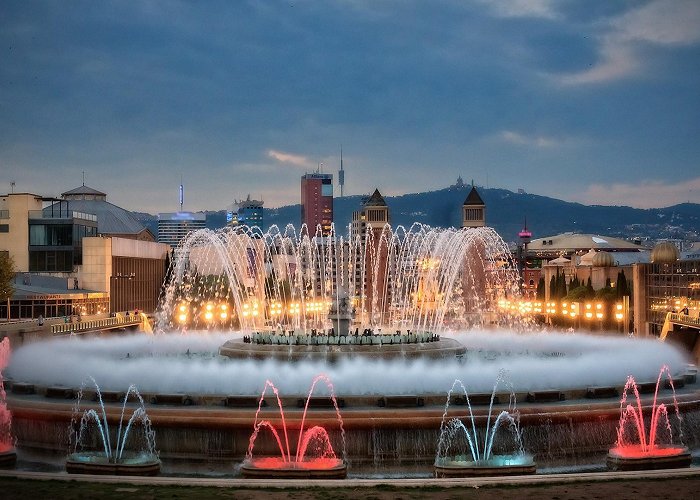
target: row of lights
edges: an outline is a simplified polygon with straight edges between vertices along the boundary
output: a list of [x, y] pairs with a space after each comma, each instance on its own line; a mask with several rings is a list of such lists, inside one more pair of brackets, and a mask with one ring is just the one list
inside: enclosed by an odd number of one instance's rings
[[[582, 304], [578, 302], [563, 302], [560, 304], [553, 302], [521, 301], [510, 301], [502, 298], [499, 302], [499, 309], [522, 314], [540, 314], [555, 315], [560, 311], [561, 316], [565, 316], [575, 319], [581, 315], [588, 320], [603, 320], [605, 316], [603, 302], [597, 302], [593, 303], [587, 302]], [[624, 307], [622, 303], [616, 303], [613, 312], [614, 316], [617, 321], [622, 321], [624, 318]]]
[[[217, 316], [221, 321], [225, 321], [228, 317], [228, 304], [224, 303], [219, 304], [215, 304], [212, 302], [207, 302], [202, 310], [201, 315], [205, 321], [212, 322]], [[181, 303], [178, 307], [177, 319], [182, 324], [187, 323], [189, 318], [190, 308], [187, 303]]]

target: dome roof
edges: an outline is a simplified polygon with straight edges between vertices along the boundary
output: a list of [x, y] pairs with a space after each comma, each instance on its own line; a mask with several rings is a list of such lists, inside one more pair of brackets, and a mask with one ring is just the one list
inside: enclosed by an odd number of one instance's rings
[[609, 252], [601, 251], [595, 254], [591, 262], [592, 266], [597, 267], [611, 267], [615, 265], [615, 262], [613, 256]]
[[663, 242], [656, 245], [651, 252], [651, 262], [653, 263], [668, 264], [675, 263], [680, 257], [679, 251], [675, 245], [669, 242]]

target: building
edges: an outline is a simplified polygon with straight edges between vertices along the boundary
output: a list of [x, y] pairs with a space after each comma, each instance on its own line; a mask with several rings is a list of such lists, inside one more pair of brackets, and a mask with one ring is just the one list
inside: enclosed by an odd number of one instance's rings
[[307, 173], [301, 177], [301, 222], [306, 225], [310, 234], [315, 234], [317, 227], [320, 227], [321, 235], [326, 237], [330, 234], [333, 221], [333, 178], [332, 174], [317, 173]]
[[[71, 198], [71, 192], [64, 193], [62, 198], [44, 197], [29, 193], [13, 193], [0, 197], [0, 252], [4, 252], [14, 260], [16, 271], [13, 296], [6, 303], [0, 304], [0, 317], [7, 319], [47, 318], [76, 315], [85, 316], [106, 315], [110, 312], [138, 309], [149, 313], [155, 310], [166, 269], [167, 246], [144, 240], [151, 234], [131, 218], [128, 212], [106, 202], [104, 193], [82, 186], [79, 200]], [[73, 210], [76, 206], [86, 209], [91, 208], [81, 203], [96, 203], [98, 215]], [[122, 237], [101, 236], [100, 231], [126, 234]], [[95, 244], [103, 249], [95, 253]], [[100, 217], [108, 220], [102, 224]], [[94, 277], [99, 275], [104, 277], [100, 280]]]
[[173, 213], [159, 213], [158, 218], [158, 242], [167, 244], [175, 248], [189, 233], [206, 227], [206, 214], [202, 213], [179, 212]]
[[[97, 216], [98, 226], [98, 234], [102, 236], [112, 236], [121, 238], [148, 241], [156, 241], [155, 235], [132, 215], [132, 213], [107, 201], [107, 194], [84, 185], [60, 194], [63, 202], [70, 210]], [[51, 211], [51, 206], [44, 210], [45, 214]]]
[[462, 213], [462, 228], [470, 228], [485, 227], [485, 204], [479, 194], [474, 185], [473, 186], [464, 202]]
[[569, 259], [573, 256], [580, 257], [592, 250], [612, 253], [615, 259], [626, 259], [625, 254], [632, 255], [633, 259], [636, 254], [648, 254], [649, 250], [639, 244], [621, 239], [607, 236], [567, 232], [562, 234], [535, 239], [528, 244], [527, 257], [537, 263], [543, 263], [563, 256]]
[[237, 212], [236, 217], [238, 225], [244, 225], [253, 228], [258, 228], [261, 232], [263, 229], [263, 206], [264, 202], [261, 200], [252, 200], [249, 194], [245, 200], [237, 202]]
[[386, 278], [389, 266], [389, 246], [392, 240], [389, 226], [390, 218], [388, 205], [377, 188], [374, 193], [363, 201], [361, 210], [353, 212], [351, 226], [351, 240], [359, 240], [361, 250], [356, 254], [355, 259], [365, 259], [364, 266], [358, 261], [354, 267], [359, 274], [363, 270], [376, 270], [376, 274], [369, 272], [363, 276], [359, 275], [354, 276], [355, 290], [348, 291], [363, 299], [359, 306], [361, 313], [367, 313], [373, 324], [381, 323], [382, 316], [389, 310], [392, 295], [391, 282]]
[[109, 292], [109, 312], [132, 311], [137, 310], [149, 313], [156, 311], [167, 268], [169, 248], [167, 244], [115, 237], [90, 237], [83, 240], [84, 263], [79, 274], [81, 283], [84, 288], [100, 292]]
[[[76, 266], [82, 265], [81, 242], [84, 237], [94, 236], [98, 235], [98, 224], [96, 215], [72, 210], [69, 203], [53, 198], [49, 198], [29, 193], [13, 193], [0, 197], [0, 251], [6, 252], [14, 261], [17, 272], [24, 273], [72, 273]], [[47, 203], [51, 205], [44, 208]]]
[[634, 301], [637, 305], [634, 324], [635, 331], [642, 335], [660, 336], [668, 312], [669, 313], [685, 311], [688, 317], [697, 319], [700, 315], [700, 256], [692, 254], [688, 255], [681, 254], [673, 243], [664, 242], [655, 246], [651, 253], [651, 262], [634, 265], [634, 281], [635, 285], [633, 289]]

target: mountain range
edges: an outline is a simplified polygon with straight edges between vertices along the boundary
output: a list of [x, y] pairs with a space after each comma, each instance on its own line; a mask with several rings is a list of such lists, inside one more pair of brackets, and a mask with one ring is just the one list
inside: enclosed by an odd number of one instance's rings
[[[505, 189], [476, 187], [486, 206], [486, 224], [494, 228], [506, 241], [516, 241], [518, 233], [526, 224], [534, 238], [549, 236], [567, 232], [588, 233], [645, 240], [654, 240], [668, 238], [697, 242], [700, 234], [700, 204], [685, 203], [663, 208], [641, 209], [623, 206], [585, 205], [528, 193], [515, 193]], [[457, 184], [440, 190], [385, 197], [389, 209], [392, 226], [404, 225], [408, 227], [415, 222], [437, 227], [461, 227], [461, 207], [472, 186], [464, 184]], [[300, 204], [264, 209], [264, 223], [266, 229], [273, 225], [281, 227], [291, 224], [298, 227], [300, 223]], [[343, 227], [341, 233], [345, 234], [353, 212], [360, 209], [364, 196], [354, 195], [334, 199], [334, 218], [336, 226]], [[207, 227], [215, 229], [226, 225], [226, 211], [207, 211]], [[141, 213], [133, 214], [157, 235], [157, 216]]]

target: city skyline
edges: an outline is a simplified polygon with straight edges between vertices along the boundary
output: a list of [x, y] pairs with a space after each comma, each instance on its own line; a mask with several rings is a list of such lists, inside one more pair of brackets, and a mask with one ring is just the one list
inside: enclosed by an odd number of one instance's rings
[[0, 6], [0, 96], [4, 119], [0, 128], [0, 193], [25, 191], [54, 196], [83, 182], [109, 194], [109, 202], [152, 213], [176, 211], [181, 174], [185, 184], [185, 210], [220, 210], [247, 193], [263, 198], [268, 208], [300, 203], [300, 176], [320, 168], [334, 176], [335, 196], [342, 144], [346, 195], [371, 193], [376, 186], [386, 196], [444, 188], [460, 176], [481, 185], [529, 192], [586, 204], [623, 205], [646, 208], [700, 201], [700, 4], [692, 1], [655, 0], [633, 3], [531, 0], [502, 1], [376, 2], [341, 0], [329, 2], [200, 3], [174, 2], [77, 2], [67, 5], [53, 2], [3, 2]]

